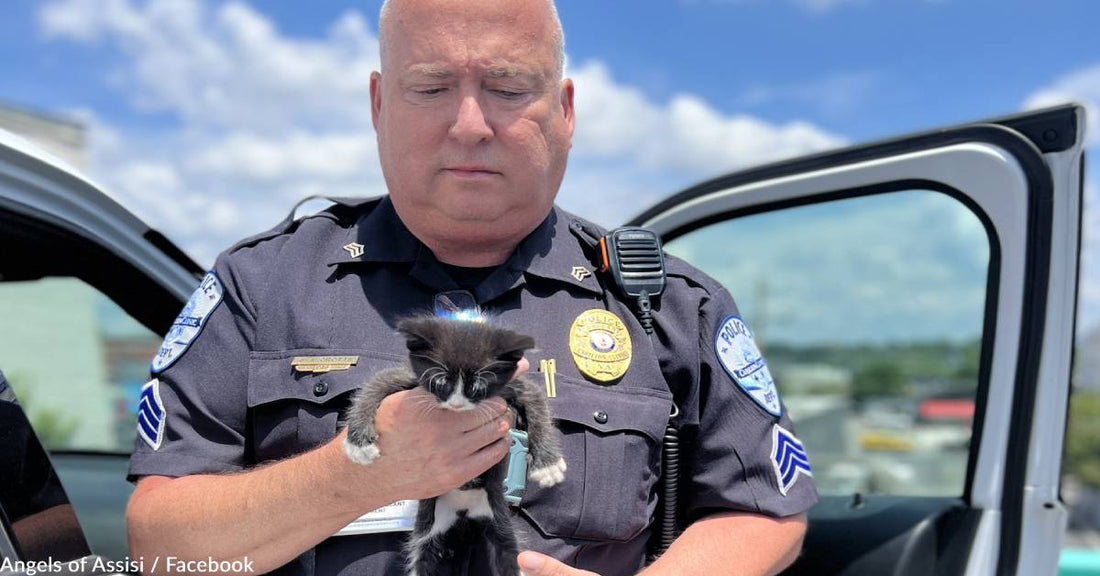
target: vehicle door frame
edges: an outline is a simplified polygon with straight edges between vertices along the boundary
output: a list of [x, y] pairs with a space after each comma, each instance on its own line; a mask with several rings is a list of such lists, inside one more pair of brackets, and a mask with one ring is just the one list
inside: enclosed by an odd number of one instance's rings
[[[1059, 468], [1064, 434], [1078, 277], [1081, 213], [1084, 109], [1076, 104], [939, 130], [769, 165], [713, 179], [676, 194], [632, 219], [629, 224], [650, 227], [668, 241], [706, 225], [738, 217], [881, 192], [881, 186], [843, 186], [788, 196], [759, 192], [763, 188], [779, 189], [801, 179], [830, 181], [830, 172], [867, 170], [875, 164], [926, 151], [980, 144], [1016, 163], [1026, 184], [1026, 253], [1023, 266], [1014, 384], [999, 408], [986, 407], [995, 343], [983, 341], [974, 434], [963, 498], [967, 505], [990, 512], [981, 520], [967, 574], [992, 574], [1009, 576], [1056, 564], [1060, 541], [1066, 519], [1066, 511], [1058, 496]], [[998, 339], [1003, 286], [993, 286], [1001, 277], [997, 229], [990, 229], [987, 211], [963, 189], [951, 194], [969, 206], [993, 234], [983, 339]], [[939, 179], [905, 178], [878, 182], [895, 190], [913, 187], [945, 191]], [[997, 486], [975, 484], [997, 467], [1005, 470]], [[1046, 538], [1048, 546], [1020, 546], [1025, 539]], [[980, 461], [997, 445], [1002, 446], [993, 462]], [[1052, 290], [1069, 304], [1048, 299]], [[1055, 247], [1053, 230], [1065, 231]], [[1036, 402], [1041, 383], [1046, 382], [1041, 402]], [[1055, 347], [1044, 355], [1044, 341]], [[1058, 323], [1047, 323], [1048, 312]], [[1047, 427], [1034, 426], [1035, 421], [1047, 423]]]

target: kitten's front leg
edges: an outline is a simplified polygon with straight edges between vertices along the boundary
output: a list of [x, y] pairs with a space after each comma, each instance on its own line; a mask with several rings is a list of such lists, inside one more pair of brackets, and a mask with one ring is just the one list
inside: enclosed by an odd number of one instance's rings
[[514, 382], [518, 389], [515, 401], [523, 408], [527, 417], [528, 448], [531, 460], [531, 469], [528, 474], [528, 478], [536, 481], [540, 487], [546, 488], [563, 482], [566, 469], [566, 464], [562, 456], [557, 434], [554, 426], [547, 399], [540, 387], [525, 379], [521, 379]]
[[377, 444], [378, 435], [374, 424], [377, 412], [382, 401], [388, 396], [399, 391], [411, 389], [416, 386], [415, 376], [406, 368], [393, 368], [379, 373], [356, 393], [347, 412], [347, 435], [344, 441], [345, 453], [351, 461], [361, 465], [370, 465], [380, 454]]

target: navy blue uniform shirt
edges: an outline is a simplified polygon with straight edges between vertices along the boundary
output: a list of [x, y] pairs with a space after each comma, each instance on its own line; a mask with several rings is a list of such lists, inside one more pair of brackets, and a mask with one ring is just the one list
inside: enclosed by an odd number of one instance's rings
[[[690, 521], [720, 511], [743, 511], [777, 517], [803, 513], [818, 500], [807, 462], [758, 352], [744, 329], [732, 297], [718, 283], [674, 257], [666, 257], [668, 287], [655, 308], [652, 344], [628, 305], [617, 298], [606, 277], [595, 271], [586, 246], [568, 228], [577, 218], [555, 207], [544, 222], [518, 246], [513, 255], [472, 290], [479, 305], [502, 325], [535, 338], [538, 349], [528, 353], [533, 381], [541, 382], [540, 359], [556, 360], [556, 396], [549, 399], [568, 467], [564, 483], [544, 490], [531, 483], [517, 512], [522, 541], [569, 564], [607, 576], [634, 574], [642, 565], [661, 465], [661, 441], [675, 402], [680, 412], [674, 420], [688, 449], [681, 459], [682, 508]], [[428, 249], [405, 228], [387, 197], [333, 209], [245, 240], [222, 254], [173, 327], [153, 365], [155, 380], [144, 388], [136, 449], [130, 462], [131, 479], [147, 475], [179, 476], [236, 471], [303, 452], [335, 437], [351, 393], [378, 371], [407, 361], [404, 340], [393, 331], [397, 317], [431, 311], [436, 293], [460, 289]], [[401, 574], [400, 551], [406, 532], [331, 537], [278, 571], [287, 574]], [[596, 384], [578, 370], [570, 350], [569, 331], [575, 318], [590, 309], [608, 310], [625, 324], [634, 348], [627, 372], [612, 385]], [[299, 373], [290, 366], [295, 356], [358, 356], [351, 368], [316, 374]], [[473, 553], [466, 573], [490, 574], [484, 554]]]

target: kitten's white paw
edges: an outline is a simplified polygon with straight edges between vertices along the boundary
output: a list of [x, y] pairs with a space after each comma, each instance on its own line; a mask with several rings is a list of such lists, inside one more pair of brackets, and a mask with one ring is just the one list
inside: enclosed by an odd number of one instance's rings
[[364, 446], [360, 446], [352, 444], [345, 438], [344, 443], [344, 447], [347, 457], [353, 462], [362, 465], [370, 465], [379, 456], [380, 451], [376, 444], [368, 444]]
[[535, 480], [541, 488], [547, 488], [560, 483], [564, 480], [564, 476], [566, 469], [566, 464], [563, 458], [559, 458], [557, 462], [545, 467], [533, 470], [529, 474], [529, 478]]

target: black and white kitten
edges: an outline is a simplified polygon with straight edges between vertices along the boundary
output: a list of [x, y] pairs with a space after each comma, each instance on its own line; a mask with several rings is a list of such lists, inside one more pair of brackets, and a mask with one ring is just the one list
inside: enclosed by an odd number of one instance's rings
[[[562, 482], [566, 468], [544, 391], [527, 379], [511, 380], [522, 354], [536, 344], [532, 338], [487, 322], [459, 321], [432, 316], [417, 316], [401, 320], [396, 327], [406, 337], [410, 358], [409, 366], [382, 371], [357, 392], [347, 414], [348, 433], [344, 445], [349, 460], [367, 466], [379, 456], [375, 418], [380, 402], [390, 394], [420, 386], [435, 396], [442, 408], [459, 411], [477, 409], [481, 401], [493, 397], [503, 397], [516, 414], [518, 428], [527, 425], [529, 477], [545, 488]], [[518, 545], [503, 492], [508, 458], [460, 488], [434, 498], [420, 501], [416, 521], [406, 548], [406, 572], [411, 576], [432, 576], [461, 550], [483, 538], [488, 541], [497, 576], [519, 576], [516, 560]]]

